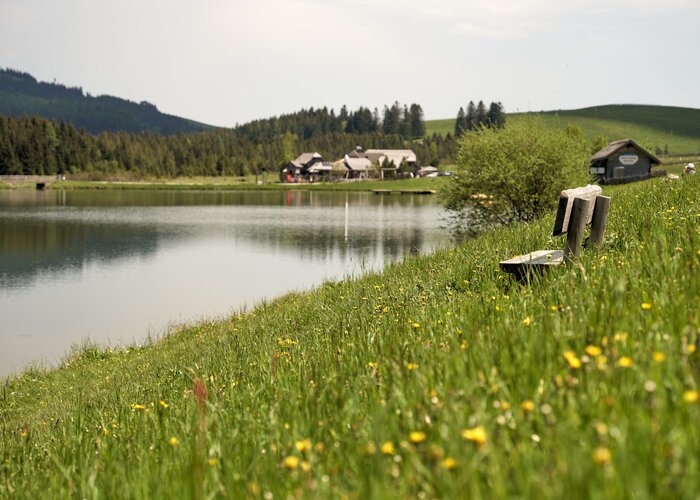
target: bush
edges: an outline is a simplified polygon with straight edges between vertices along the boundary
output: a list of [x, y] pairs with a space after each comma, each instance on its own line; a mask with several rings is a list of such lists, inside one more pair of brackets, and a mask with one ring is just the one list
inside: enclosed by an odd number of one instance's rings
[[517, 221], [529, 221], [556, 206], [561, 190], [585, 184], [591, 180], [588, 171], [589, 157], [588, 146], [580, 129], [569, 127], [565, 129], [546, 126], [541, 118], [529, 116], [517, 121], [512, 121], [503, 129], [492, 129], [484, 128], [464, 135], [460, 141], [454, 182], [449, 183], [443, 195], [443, 201], [450, 214], [451, 224], [457, 233], [474, 233], [492, 226]]

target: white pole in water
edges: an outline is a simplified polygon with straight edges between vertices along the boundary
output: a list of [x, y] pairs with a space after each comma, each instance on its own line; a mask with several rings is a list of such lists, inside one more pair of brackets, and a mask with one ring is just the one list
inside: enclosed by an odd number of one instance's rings
[[348, 199], [348, 195], [346, 192], [345, 209], [345, 220], [344, 235], [345, 241], [347, 244], [348, 236], [348, 226], [349, 210]]

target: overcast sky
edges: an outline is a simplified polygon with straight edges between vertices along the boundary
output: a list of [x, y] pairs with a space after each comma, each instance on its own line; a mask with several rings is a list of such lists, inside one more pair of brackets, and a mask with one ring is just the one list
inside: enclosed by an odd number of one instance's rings
[[310, 107], [381, 107], [394, 101], [422, 104], [427, 119], [452, 118], [469, 100], [502, 101], [507, 112], [577, 108], [610, 103], [664, 104], [700, 108], [700, 0], [131, 0], [0, 0], [0, 66], [29, 72], [38, 79], [80, 87], [94, 95], [108, 94], [132, 100], [153, 102], [162, 111], [222, 127]]

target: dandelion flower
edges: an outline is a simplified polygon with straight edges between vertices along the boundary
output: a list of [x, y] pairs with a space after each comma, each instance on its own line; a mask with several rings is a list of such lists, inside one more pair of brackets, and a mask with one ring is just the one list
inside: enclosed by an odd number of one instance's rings
[[392, 442], [388, 441], [383, 443], [382, 444], [380, 448], [382, 454], [389, 455], [393, 455], [395, 452], [395, 448]]
[[166, 408], [167, 409], [170, 405], [165, 401], [160, 399], [159, 404], [162, 408]]
[[418, 431], [414, 431], [409, 434], [409, 440], [411, 443], [418, 444], [423, 442], [426, 438], [426, 434], [423, 432]]
[[178, 441], [177, 437], [171, 437], [168, 442], [171, 446], [177, 446], [179, 443], [179, 439]]
[[533, 321], [532, 317], [528, 316], [527, 317], [523, 319], [522, 323], [526, 326], [530, 326], [531, 325]]
[[136, 410], [144, 410], [145, 408], [145, 406], [140, 404], [130, 404], [130, 408]]
[[612, 457], [611, 453], [609, 449], [604, 447], [599, 447], [594, 450], [592, 454], [592, 458], [595, 463], [600, 465], [604, 465], [610, 463]]
[[417, 369], [419, 366], [418, 364], [412, 363], [407, 363], [406, 368], [410, 371]]
[[463, 430], [462, 435], [464, 439], [475, 443], [479, 445], [484, 445], [487, 441], [487, 435], [485, 430], [482, 426], [478, 426], [473, 428]]
[[655, 363], [661, 363], [666, 360], [665, 359], [665, 354], [662, 352], [657, 351], [652, 353], [652, 358]]
[[457, 462], [454, 458], [450, 457], [446, 457], [446, 458], [442, 460], [441, 465], [444, 469], [448, 470], [452, 470], [453, 469], [457, 466]]
[[688, 403], [696, 403], [699, 401], [700, 397], [698, 391], [694, 390], [687, 390], [689, 391], [685, 391], [683, 395], [683, 399]]
[[208, 460], [208, 462], [209, 466], [213, 467], [217, 465], [218, 463], [218, 459], [215, 457], [210, 457]]
[[618, 366], [625, 368], [629, 368], [633, 365], [633, 361], [631, 357], [624, 356], [618, 360]]
[[295, 444], [296, 449], [301, 453], [308, 451], [312, 448], [312, 444], [310, 440], [309, 439], [306, 439], [298, 441]]
[[287, 456], [283, 461], [283, 465], [286, 469], [291, 470], [295, 470], [298, 466], [300, 461], [298, 457], [294, 456]]
[[527, 400], [522, 402], [520, 407], [523, 412], [528, 413], [532, 412], [534, 410], [535, 406], [534, 402], [530, 400]]
[[652, 304], [646, 302], [641, 304], [641, 308], [646, 311], [646, 310], [650, 310], [652, 308]]
[[300, 464], [300, 467], [303, 472], [309, 472], [311, 469], [311, 465], [310, 463], [306, 461], [302, 461]]
[[582, 365], [580, 360], [573, 351], [564, 351], [563, 356], [566, 360], [570, 367], [574, 369], [579, 369]]
[[593, 345], [588, 345], [585, 349], [586, 354], [587, 354], [592, 357], [596, 357], [600, 355], [602, 353], [602, 349], [600, 347]]
[[421, 327], [420, 323], [416, 322], [413, 322], [412, 325], [413, 328], [416, 329], [420, 328]]

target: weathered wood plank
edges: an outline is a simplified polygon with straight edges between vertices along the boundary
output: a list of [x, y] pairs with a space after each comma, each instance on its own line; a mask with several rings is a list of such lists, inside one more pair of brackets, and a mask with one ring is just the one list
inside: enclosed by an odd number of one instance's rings
[[500, 268], [504, 271], [515, 275], [519, 278], [523, 276], [528, 272], [532, 270], [542, 270], [552, 266], [560, 265], [563, 261], [563, 250], [540, 250], [528, 254], [519, 256], [503, 261], [499, 262]]
[[576, 197], [573, 201], [568, 228], [566, 244], [564, 250], [564, 260], [568, 263], [579, 256], [583, 239], [585, 228], [591, 208], [594, 204], [592, 201], [581, 197]]
[[[570, 189], [562, 191], [561, 193], [554, 225], [553, 236], [557, 236], [568, 232], [571, 215], [574, 199], [579, 198], [592, 201], [602, 193], [602, 187], [594, 185], [588, 185], [584, 187]], [[585, 224], [590, 224], [592, 219], [593, 213], [594, 203], [590, 203], [585, 220]]]
[[593, 213], [593, 217], [590, 234], [584, 245], [585, 249], [596, 245], [600, 248], [602, 245], [604, 235], [611, 201], [611, 197], [601, 196], [597, 196], [595, 200], [595, 205]]

